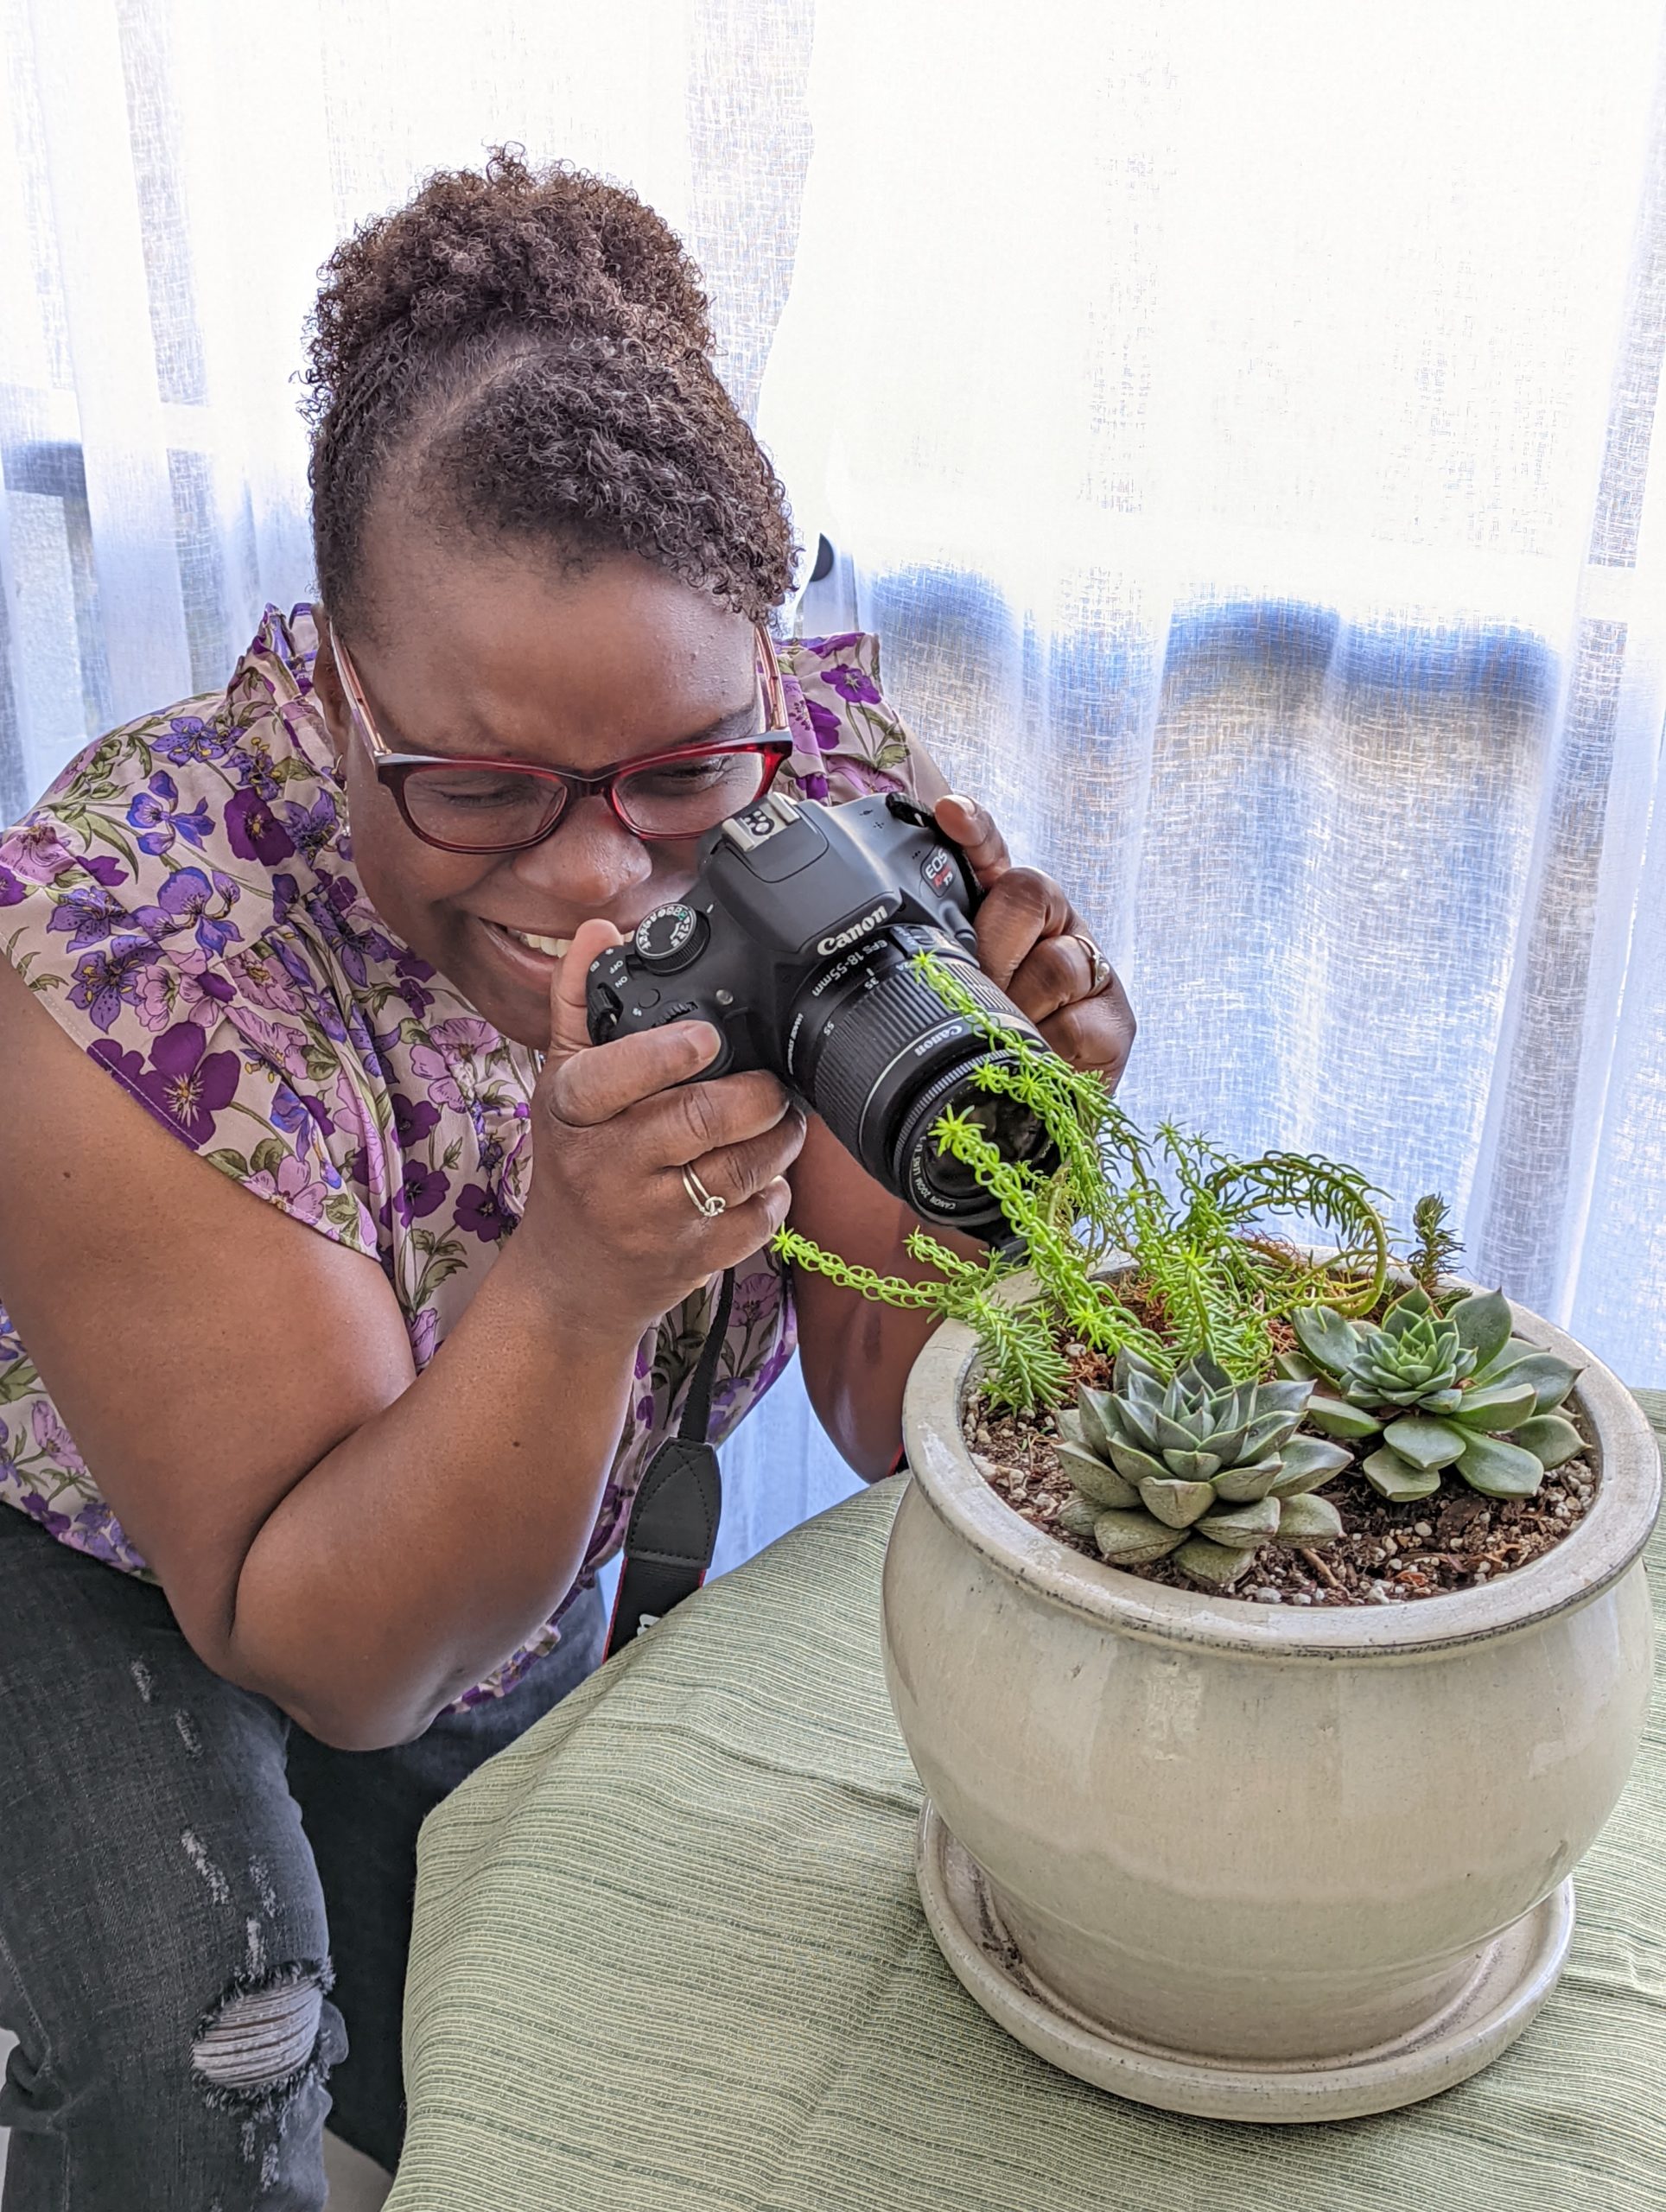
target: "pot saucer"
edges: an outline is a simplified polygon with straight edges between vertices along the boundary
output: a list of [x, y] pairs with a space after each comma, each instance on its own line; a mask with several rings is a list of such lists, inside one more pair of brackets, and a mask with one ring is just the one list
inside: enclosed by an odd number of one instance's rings
[[916, 1878], [928, 1923], [949, 1967], [979, 2005], [1022, 2044], [1065, 2072], [1137, 2103], [1195, 2115], [1244, 2122], [1294, 2123], [1341, 2120], [1390, 2110], [1436, 2094], [1481, 2070], [1524, 2031], [1548, 1996], [1561, 1970], [1574, 1923], [1574, 1891], [1569, 1879], [1485, 1947], [1464, 1991], [1418, 2028], [1392, 2041], [1330, 2063], [1218, 2059], [1125, 2038], [1091, 2020], [1031, 1975], [1001, 1922], [985, 1878], [927, 1801], [922, 1810], [916, 1850]]

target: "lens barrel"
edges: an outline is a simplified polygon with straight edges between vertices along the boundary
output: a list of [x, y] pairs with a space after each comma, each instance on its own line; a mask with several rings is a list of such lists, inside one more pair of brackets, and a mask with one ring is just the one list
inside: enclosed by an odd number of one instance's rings
[[793, 1005], [786, 1039], [787, 1077], [832, 1132], [877, 1179], [901, 1194], [922, 1218], [994, 1241], [1006, 1228], [999, 1206], [962, 1165], [939, 1152], [932, 1133], [943, 1113], [951, 1109], [974, 1113], [1007, 1159], [1046, 1171], [1057, 1156], [1039, 1119], [1021, 1103], [980, 1090], [971, 1077], [980, 1063], [1006, 1058], [963, 1018], [950, 1012], [912, 964], [922, 941], [948, 961], [969, 993], [993, 1020], [1047, 1050], [1033, 1025], [946, 936], [936, 931], [887, 930], [812, 974]]

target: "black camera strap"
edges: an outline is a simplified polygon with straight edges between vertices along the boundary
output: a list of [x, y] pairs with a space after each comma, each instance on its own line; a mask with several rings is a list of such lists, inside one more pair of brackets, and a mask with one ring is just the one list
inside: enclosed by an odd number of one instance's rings
[[722, 1279], [714, 1314], [687, 1392], [677, 1435], [662, 1443], [646, 1468], [632, 1507], [605, 1656], [633, 1640], [700, 1586], [710, 1565], [722, 1510], [721, 1476], [716, 1450], [708, 1440], [712, 1393], [733, 1301], [734, 1275], [728, 1269]]

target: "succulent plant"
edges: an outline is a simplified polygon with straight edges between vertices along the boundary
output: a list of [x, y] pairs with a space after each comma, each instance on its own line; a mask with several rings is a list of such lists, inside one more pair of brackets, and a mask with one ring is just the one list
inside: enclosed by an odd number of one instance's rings
[[1363, 1471], [1380, 1494], [1396, 1502], [1429, 1496], [1450, 1466], [1474, 1490], [1491, 1497], [1520, 1497], [1537, 1491], [1546, 1470], [1561, 1465], [1582, 1447], [1579, 1432], [1559, 1411], [1579, 1372], [1566, 1362], [1511, 1335], [1509, 1302], [1497, 1292], [1470, 1294], [1443, 1313], [1421, 1287], [1413, 1287], [1391, 1305], [1380, 1324], [1351, 1320], [1324, 1306], [1299, 1310], [1291, 1317], [1303, 1355], [1281, 1362], [1286, 1374], [1304, 1380], [1318, 1372], [1333, 1389], [1314, 1390], [1306, 1413], [1310, 1426], [1353, 1444], [1381, 1433], [1382, 1443], [1363, 1462]]
[[1071, 1532], [1091, 1536], [1112, 1565], [1139, 1566], [1171, 1554], [1189, 1578], [1208, 1587], [1228, 1588], [1246, 1572], [1256, 1551], [1269, 1540], [1305, 1546], [1329, 1542], [1342, 1532], [1335, 1507], [1310, 1493], [1349, 1463], [1349, 1451], [1323, 1438], [1296, 1435], [1313, 1388], [1308, 1379], [1235, 1383], [1211, 1359], [1188, 1360], [1167, 1383], [1137, 1355], [1125, 1351], [1117, 1357], [1110, 1391], [1078, 1388], [1077, 1410], [1059, 1415], [1059, 1459], [1077, 1491], [1060, 1517]]

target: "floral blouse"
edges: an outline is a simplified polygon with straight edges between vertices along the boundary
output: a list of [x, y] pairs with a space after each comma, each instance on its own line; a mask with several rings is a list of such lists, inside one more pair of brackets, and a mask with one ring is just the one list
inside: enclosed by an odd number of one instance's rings
[[[419, 1372], [466, 1307], [521, 1212], [531, 1165], [528, 1115], [537, 1065], [531, 1052], [495, 1031], [379, 920], [357, 879], [332, 755], [310, 680], [318, 638], [308, 606], [287, 618], [270, 607], [226, 691], [136, 721], [84, 750], [0, 846], [0, 948], [66, 1030], [169, 1130], [215, 1168], [320, 1233], [376, 1259], [398, 1300]], [[912, 788], [908, 738], [880, 693], [875, 640], [852, 634], [788, 643], [780, 652], [795, 748], [781, 775], [800, 796], [838, 801], [875, 789]], [[149, 1572], [117, 1521], [0, 1305], [0, 1497], [74, 1548], [137, 1576]], [[705, 1332], [715, 1283], [669, 1314], [638, 1348], [636, 1389], [575, 1594], [620, 1545], [633, 1491], [656, 1443], [675, 1423]], [[792, 1304], [779, 1263], [764, 1252], [740, 1273], [714, 1401], [713, 1435], [725, 1435], [773, 1383], [794, 1349]], [[499, 1694], [558, 1639], [560, 1615], [460, 1703]]]

